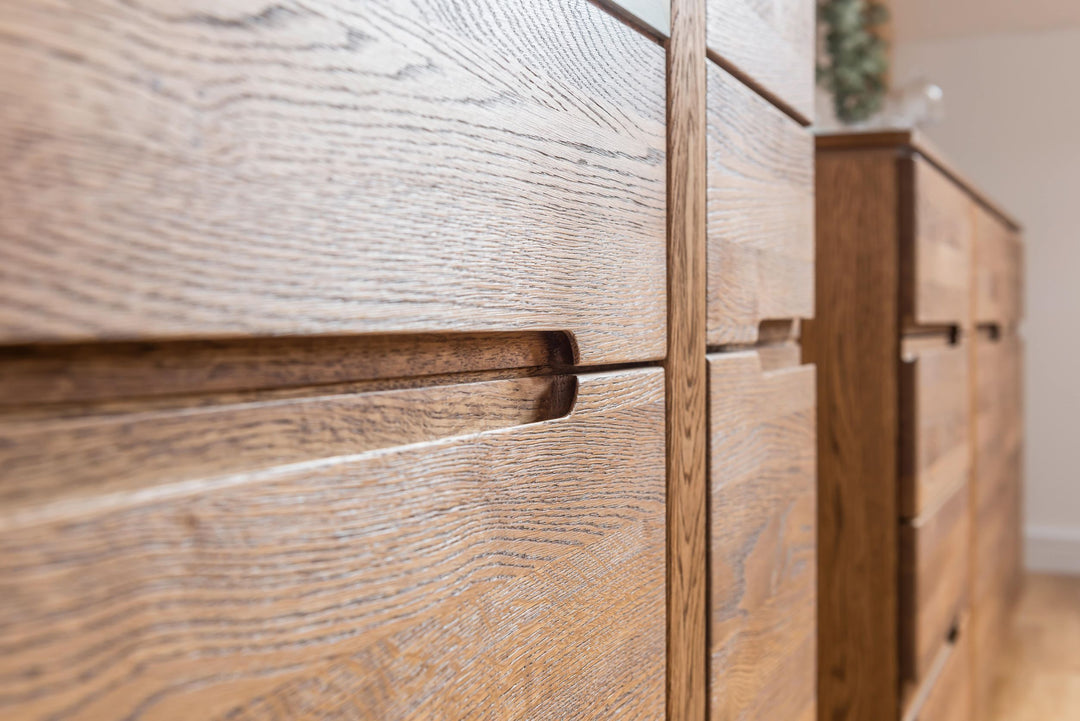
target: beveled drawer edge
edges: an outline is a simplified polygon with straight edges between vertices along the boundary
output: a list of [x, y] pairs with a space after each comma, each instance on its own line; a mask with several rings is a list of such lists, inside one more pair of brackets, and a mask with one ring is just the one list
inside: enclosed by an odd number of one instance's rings
[[[404, 446], [438, 446], [514, 432], [533, 425], [544, 427], [537, 433], [548, 434], [634, 401], [642, 404], [663, 398], [663, 368], [649, 366], [578, 373], [483, 380], [396, 389], [325, 394], [316, 387], [308, 395], [274, 399], [238, 399], [227, 395], [217, 402], [140, 410], [137, 406], [119, 412], [55, 418], [39, 417], [20, 422], [0, 414], [0, 441], [6, 444], [0, 463], [21, 462], [22, 472], [0, 484], [0, 533], [135, 506], [204, 493], [212, 489], [267, 482], [299, 472], [348, 464]], [[122, 449], [124, 458], [157, 459], [126, 475], [95, 455], [98, 448]], [[158, 449], [184, 448], [191, 463], [178, 465]], [[51, 437], [60, 450], [38, 454]], [[61, 476], [63, 482], [47, 485], [34, 482]], [[211, 441], [199, 433], [214, 422]], [[267, 439], [282, 438], [277, 446]], [[341, 435], [331, 427], [345, 428]]]
[[757, 80], [735, 63], [730, 61], [712, 48], [707, 48], [707, 59], [730, 75], [741, 84], [746, 87], [803, 128], [812, 131], [812, 120]]
[[926, 675], [921, 681], [909, 699], [902, 699], [902, 714], [901, 721], [918, 721], [919, 716], [943, 675], [946, 668], [953, 654], [959, 652], [957, 643], [956, 639], [942, 645]]

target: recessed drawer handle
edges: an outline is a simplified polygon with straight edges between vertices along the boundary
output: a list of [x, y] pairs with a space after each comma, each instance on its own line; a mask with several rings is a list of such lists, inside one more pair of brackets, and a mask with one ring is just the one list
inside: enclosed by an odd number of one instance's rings
[[553, 330], [470, 333], [425, 333], [304, 337], [277, 337], [145, 342], [112, 342], [80, 344], [0, 347], [0, 407], [34, 404], [76, 402], [310, 386], [488, 370], [544, 367], [552, 369], [568, 368], [578, 362], [577, 340], [570, 331]]
[[214, 404], [160, 407], [122, 412], [0, 422], [0, 505], [9, 511], [7, 518], [59, 511], [46, 509], [57, 501], [75, 508], [92, 497], [145, 491], [168, 484], [246, 474], [260, 470], [542, 422], [569, 415], [575, 404], [579, 379], [572, 375], [546, 375], [500, 380], [356, 393], [345, 393]]

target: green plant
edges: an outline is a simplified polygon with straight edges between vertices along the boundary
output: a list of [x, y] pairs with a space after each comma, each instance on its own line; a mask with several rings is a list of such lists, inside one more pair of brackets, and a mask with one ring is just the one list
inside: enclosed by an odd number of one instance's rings
[[887, 44], [874, 30], [887, 21], [889, 16], [887, 8], [882, 4], [873, 0], [818, 0], [818, 21], [825, 27], [824, 48], [827, 58], [817, 66], [818, 80], [832, 93], [836, 115], [842, 122], [853, 123], [865, 120], [881, 108], [886, 91], [886, 77], [888, 69]]

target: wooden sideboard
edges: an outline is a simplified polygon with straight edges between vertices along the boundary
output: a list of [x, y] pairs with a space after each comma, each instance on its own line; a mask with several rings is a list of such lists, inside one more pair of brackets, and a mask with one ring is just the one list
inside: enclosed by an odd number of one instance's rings
[[674, 721], [789, 721], [815, 718], [816, 466], [814, 368], [801, 362], [800, 324], [814, 312], [814, 143], [807, 126], [812, 116], [814, 4], [809, 0], [659, 0], [359, 0], [136, 3], [14, 0], [0, 9], [0, 154], [0, 679], [0, 718], [81, 721], [200, 719], [670, 719]]
[[1019, 336], [1022, 249], [1018, 224], [981, 194], [917, 133], [887, 132], [819, 136], [817, 143], [817, 309], [804, 331], [804, 357], [818, 366], [819, 538], [819, 715], [823, 720], [903, 719], [907, 721], [982, 721], [993, 667], [1018, 586], [1020, 565], [1021, 343]]

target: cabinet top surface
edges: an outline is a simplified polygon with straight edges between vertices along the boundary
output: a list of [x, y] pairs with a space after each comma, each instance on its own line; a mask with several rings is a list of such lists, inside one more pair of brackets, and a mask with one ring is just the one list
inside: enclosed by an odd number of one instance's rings
[[991, 212], [1014, 231], [1021, 232], [1021, 224], [981, 190], [968, 178], [957, 170], [954, 164], [919, 130], [912, 128], [897, 128], [868, 131], [857, 131], [821, 132], [816, 137], [817, 151], [828, 150], [879, 149], [892, 148], [917, 153], [946, 175], [984, 207]]

